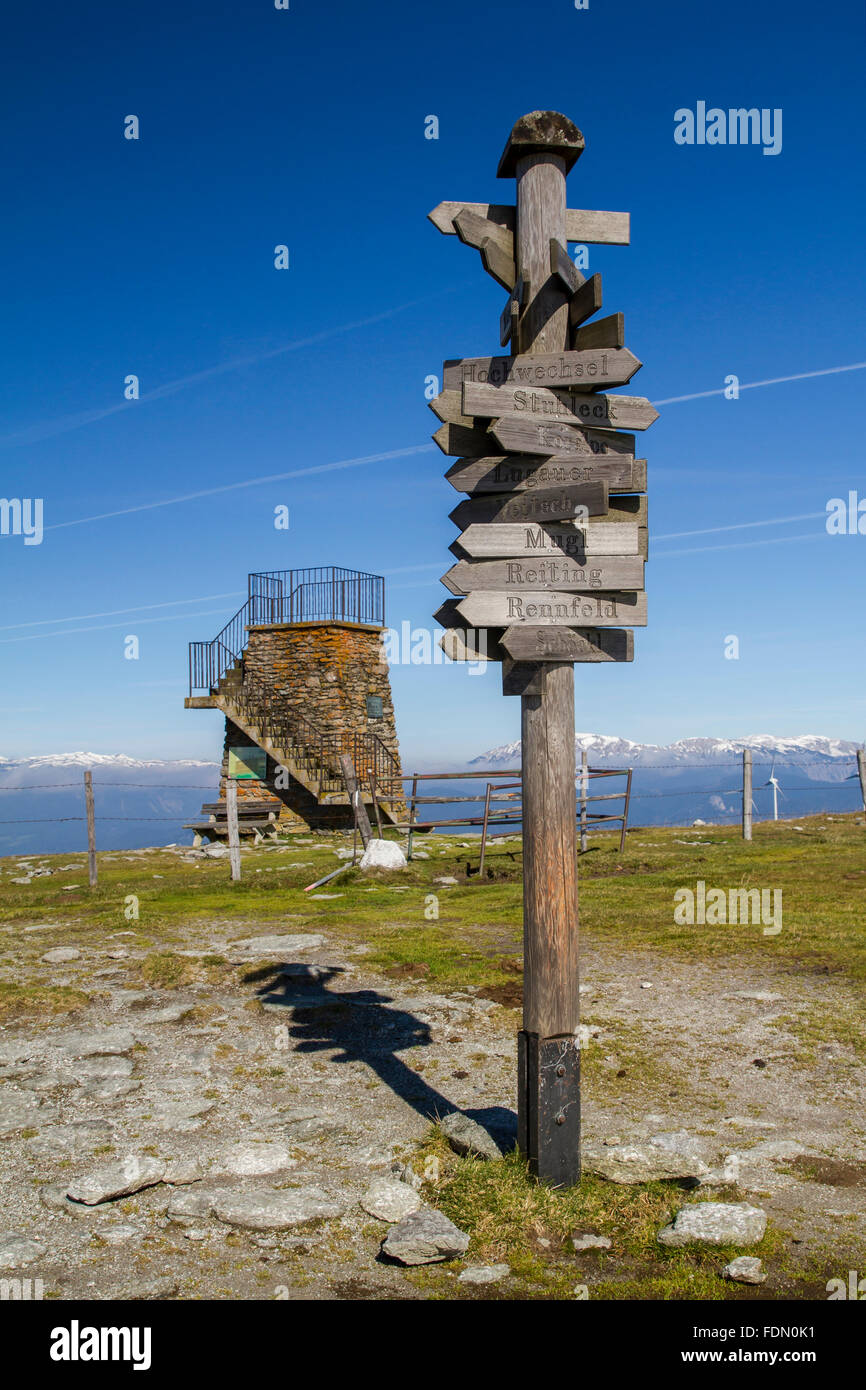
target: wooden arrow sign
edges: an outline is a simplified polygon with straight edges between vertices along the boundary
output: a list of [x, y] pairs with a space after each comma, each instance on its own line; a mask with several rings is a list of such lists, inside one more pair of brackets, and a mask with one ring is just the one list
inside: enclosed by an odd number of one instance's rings
[[[443, 364], [443, 383], [446, 390], [463, 388], [472, 385], [556, 388], [557, 394], [564, 389], [579, 388], [583, 391], [594, 391], [596, 387], [614, 387], [627, 383], [643, 364], [628, 348], [613, 349], [594, 349], [535, 355], [528, 354], [448, 360]], [[510, 412], [492, 409], [487, 411], [489, 417]], [[612, 400], [629, 399], [612, 396]]]
[[501, 638], [501, 646], [514, 661], [631, 662], [634, 657], [633, 631], [618, 629], [575, 629], [550, 625], [544, 626], [523, 625], [507, 627]]
[[485, 269], [506, 289], [513, 289], [517, 277], [514, 260], [514, 234], [486, 218], [480, 217], [469, 209], [464, 209], [453, 220], [454, 227], [463, 243], [479, 249]]
[[607, 525], [600, 521], [591, 521], [579, 527], [565, 523], [551, 523], [544, 526], [515, 523], [470, 525], [450, 548], [459, 558], [481, 558], [558, 555], [583, 560], [588, 552], [594, 556], [609, 555], [631, 556], [646, 555], [646, 529], [635, 522], [622, 521], [614, 525]]
[[432, 436], [433, 440], [446, 455], [482, 456], [490, 452], [491, 445], [491, 436], [486, 430], [477, 428], [473, 429], [455, 423], [444, 423]]
[[428, 402], [428, 406], [438, 419], [447, 424], [456, 424], [468, 429], [475, 429], [475, 418], [466, 416], [462, 413], [462, 393], [457, 390], [445, 389], [432, 400]]
[[[567, 209], [565, 233], [568, 241], [589, 244], [628, 245], [630, 241], [630, 213], [574, 209]], [[429, 220], [444, 234], [455, 234], [454, 219], [465, 209], [514, 233], [516, 217], [514, 205], [500, 205], [483, 203], [443, 201], [428, 214]]]
[[585, 594], [562, 591], [537, 591], [517, 594], [498, 592], [472, 592], [457, 605], [457, 610], [471, 626], [509, 626], [513, 624], [527, 624], [602, 627], [645, 626], [647, 622], [646, 594], [612, 592]]
[[[539, 423], [527, 418], [512, 416], [494, 420], [487, 435], [488, 449], [483, 451], [475, 449], [463, 451], [475, 457], [489, 451], [491, 438], [508, 452], [542, 455], [549, 457], [576, 459], [618, 455], [633, 458], [635, 450], [635, 436], [630, 434], [618, 434], [553, 422]], [[445, 449], [446, 454], [457, 451]]]
[[461, 529], [477, 523], [520, 521], [525, 522], [541, 522], [569, 518], [605, 515], [609, 502], [606, 483], [591, 482], [584, 484], [575, 484], [554, 488], [539, 488], [502, 497], [485, 497], [461, 501], [450, 513], [450, 519]]
[[445, 476], [457, 491], [475, 495], [482, 494], [524, 491], [538, 487], [595, 482], [606, 483], [610, 493], [638, 493], [646, 490], [646, 460], [633, 460], [623, 457], [574, 461], [551, 459], [542, 460], [532, 456], [496, 455], [472, 459], [460, 459], [447, 470]]
[[499, 419], [515, 415], [536, 423], [555, 422], [602, 429], [647, 429], [658, 417], [658, 413], [646, 398], [602, 394], [585, 394], [536, 386], [519, 387], [512, 384], [500, 386], [463, 382], [463, 409], [465, 414]]
[[635, 556], [588, 556], [580, 561], [557, 556], [550, 558], [520, 558], [486, 561], [461, 561], [446, 572], [441, 581], [452, 594], [466, 594], [490, 590], [508, 593], [530, 590], [556, 590], [585, 592], [619, 589], [638, 592], [644, 588], [644, 560]]
[[434, 620], [447, 629], [440, 639], [439, 646], [452, 661], [501, 660], [505, 654], [499, 644], [499, 631], [492, 629], [468, 629], [465, 619], [457, 612], [457, 600], [452, 598], [445, 601], [433, 615]]
[[569, 303], [569, 324], [573, 328], [582, 323], [600, 308], [602, 304], [602, 279], [600, 274], [596, 273], [580, 285], [576, 286]]
[[557, 238], [549, 238], [549, 259], [551, 275], [558, 278], [566, 292], [572, 295], [578, 291], [585, 282], [585, 278], [578, 270], [569, 256], [566, 248], [561, 244]]
[[585, 350], [591, 348], [613, 348], [622, 347], [625, 341], [624, 314], [616, 313], [582, 326], [572, 331], [571, 346], [573, 350]]

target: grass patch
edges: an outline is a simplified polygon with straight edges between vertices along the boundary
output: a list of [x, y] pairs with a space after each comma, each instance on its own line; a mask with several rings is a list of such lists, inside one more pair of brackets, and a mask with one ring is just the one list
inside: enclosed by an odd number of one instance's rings
[[195, 962], [189, 958], [170, 951], [159, 951], [148, 954], [140, 964], [140, 973], [143, 982], [151, 987], [163, 989], [176, 989], [195, 982], [199, 976]]
[[82, 1011], [90, 1004], [90, 996], [84, 992], [67, 986], [24, 985], [8, 981], [0, 981], [0, 1022], [36, 1017], [50, 1017]]

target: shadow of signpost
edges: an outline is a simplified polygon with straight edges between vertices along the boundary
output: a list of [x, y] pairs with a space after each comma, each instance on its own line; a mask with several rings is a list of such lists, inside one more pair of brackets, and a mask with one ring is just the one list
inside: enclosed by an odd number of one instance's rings
[[[331, 987], [344, 972], [340, 967], [324, 967], [290, 962], [263, 969], [245, 977], [247, 983], [261, 981], [256, 993], [261, 1002], [291, 1010], [289, 1033], [298, 1052], [335, 1052], [333, 1063], [362, 1061], [383, 1083], [424, 1118], [433, 1122], [461, 1110], [403, 1061], [398, 1053], [432, 1045], [431, 1027], [405, 1009], [391, 1007], [391, 997], [368, 989], [344, 991]], [[462, 1111], [482, 1126], [505, 1149], [512, 1147], [516, 1134], [516, 1115], [506, 1108], [497, 1106]]]

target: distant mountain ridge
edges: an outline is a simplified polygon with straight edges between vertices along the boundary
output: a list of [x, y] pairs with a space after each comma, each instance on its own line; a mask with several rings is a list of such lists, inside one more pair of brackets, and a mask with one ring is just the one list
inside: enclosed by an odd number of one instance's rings
[[[581, 753], [585, 750], [591, 761], [600, 766], [614, 766], [686, 768], [703, 764], [716, 767], [725, 760], [738, 761], [746, 748], [752, 751], [754, 761], [764, 757], [781, 765], [789, 763], [805, 767], [815, 763], [824, 766], [830, 761], [855, 759], [859, 745], [852, 741], [818, 735], [787, 737], [766, 734], [750, 735], [737, 739], [705, 737], [684, 738], [666, 745], [641, 743], [621, 737], [594, 733], [575, 733], [576, 766], [580, 764]], [[468, 766], [492, 768], [519, 764], [521, 753], [520, 740], [496, 747], [470, 760]]]

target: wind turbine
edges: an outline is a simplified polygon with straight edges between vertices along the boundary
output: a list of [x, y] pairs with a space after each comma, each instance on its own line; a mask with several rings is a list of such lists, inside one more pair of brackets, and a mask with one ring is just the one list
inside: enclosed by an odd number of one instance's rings
[[779, 795], [784, 795], [781, 790], [778, 780], [775, 776], [775, 762], [774, 760], [771, 769], [771, 773], [767, 783], [763, 784], [764, 787], [773, 786], [773, 797], [774, 821], [778, 821], [778, 799]]

